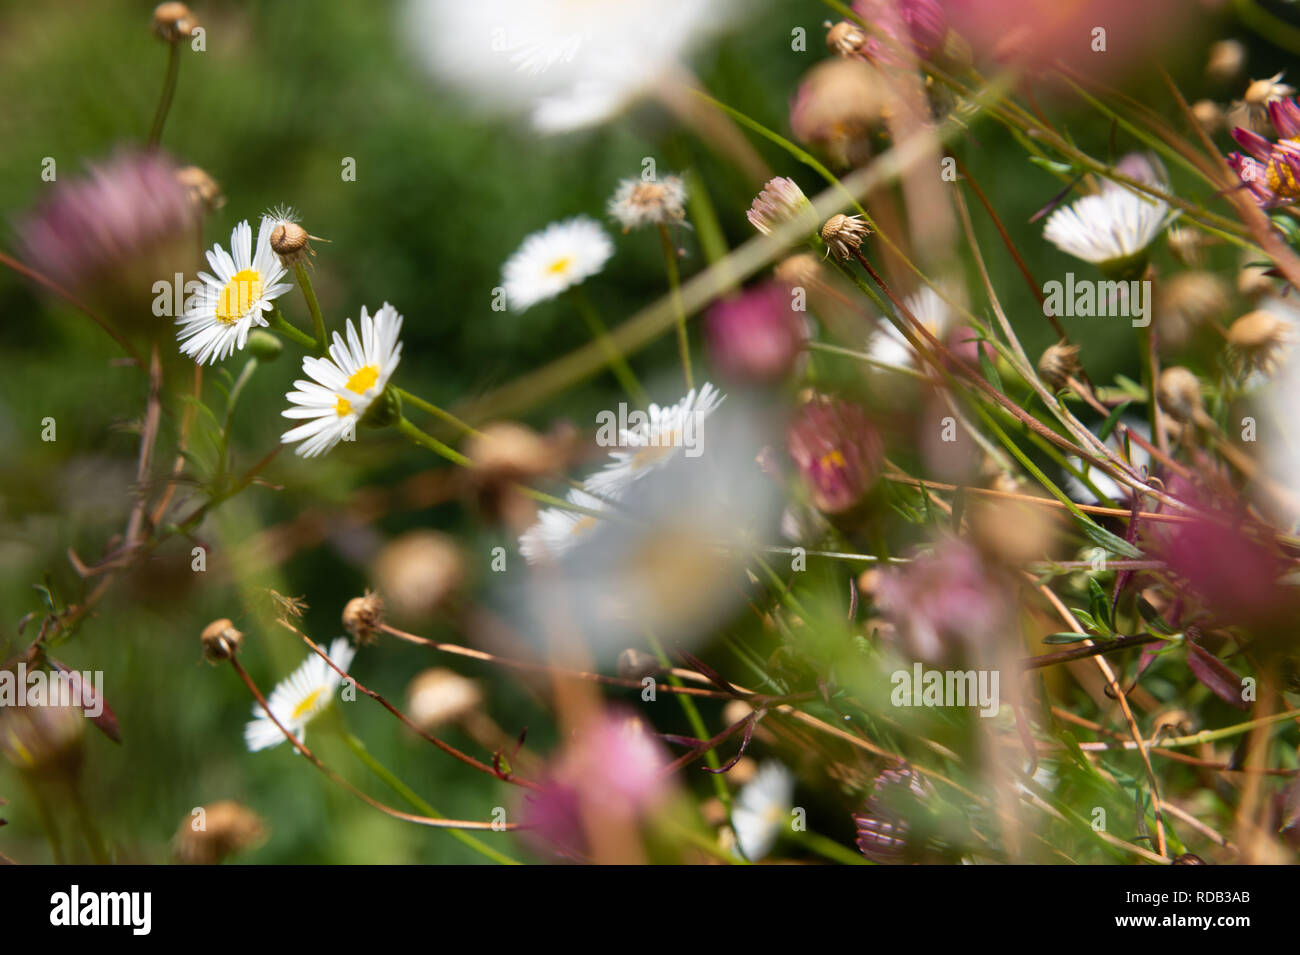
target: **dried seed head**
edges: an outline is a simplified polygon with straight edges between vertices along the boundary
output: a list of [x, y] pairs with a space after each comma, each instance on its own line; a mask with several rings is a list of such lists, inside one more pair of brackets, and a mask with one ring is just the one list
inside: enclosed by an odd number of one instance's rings
[[1227, 331], [1227, 343], [1242, 360], [1246, 368], [1270, 374], [1275, 370], [1281, 350], [1293, 340], [1290, 325], [1270, 312], [1265, 310], [1255, 310], [1237, 319]]
[[1216, 82], [1223, 83], [1232, 82], [1241, 72], [1246, 62], [1246, 50], [1243, 44], [1238, 41], [1229, 39], [1216, 42], [1210, 48], [1205, 69], [1207, 77]]
[[653, 656], [634, 648], [626, 648], [619, 656], [617, 662], [617, 671], [619, 676], [624, 679], [640, 680], [658, 673], [661, 668], [660, 662]]
[[1163, 370], [1158, 381], [1157, 399], [1161, 407], [1178, 423], [1193, 423], [1203, 415], [1199, 381], [1193, 372], [1184, 367], [1174, 366]]
[[1209, 99], [1197, 101], [1191, 108], [1193, 116], [1198, 124], [1205, 132], [1213, 134], [1222, 128], [1226, 119], [1224, 111], [1217, 103]]
[[412, 720], [424, 731], [429, 732], [442, 725], [459, 720], [477, 709], [483, 703], [483, 695], [477, 683], [446, 668], [434, 668], [420, 672], [411, 682], [407, 691], [408, 711]]
[[219, 186], [206, 171], [197, 166], [190, 165], [180, 168], [175, 175], [177, 181], [187, 190], [191, 200], [201, 212], [212, 212], [225, 204], [225, 198]]
[[465, 453], [471, 462], [477, 478], [484, 481], [525, 481], [551, 473], [563, 464], [563, 455], [553, 443], [526, 426], [515, 422], [503, 421], [488, 424], [474, 434], [468, 443]]
[[367, 645], [376, 641], [378, 628], [383, 624], [384, 604], [382, 598], [368, 590], [364, 596], [352, 598], [345, 607], [342, 616], [342, 621], [346, 630], [351, 634], [358, 645]]
[[1231, 298], [1226, 283], [1216, 274], [1206, 271], [1190, 271], [1177, 274], [1165, 282], [1157, 284], [1154, 299], [1154, 320], [1160, 334], [1161, 346], [1167, 350], [1175, 350], [1182, 347], [1196, 330], [1207, 321], [1218, 317], [1231, 306]]
[[861, 216], [849, 216], [842, 214], [837, 214], [828, 219], [821, 231], [821, 238], [829, 250], [842, 260], [847, 260], [858, 251], [864, 238], [870, 234], [870, 230], [862, 220]]
[[173, 840], [173, 853], [177, 863], [195, 865], [216, 865], [230, 856], [262, 844], [270, 833], [266, 822], [252, 810], [234, 801], [221, 801], [202, 808], [187, 815], [182, 821]]
[[153, 12], [152, 27], [155, 34], [165, 41], [172, 42], [191, 36], [193, 29], [199, 25], [197, 20], [186, 4], [179, 2], [165, 2], [158, 5]]
[[972, 540], [985, 556], [1013, 567], [1047, 556], [1055, 540], [1056, 529], [1048, 509], [1019, 501], [995, 501], [979, 501], [969, 509], [968, 518]]
[[243, 634], [235, 628], [229, 619], [223, 618], [211, 622], [202, 632], [201, 639], [205, 659], [212, 664], [218, 664], [230, 659], [238, 652], [242, 644]]
[[464, 583], [466, 574], [464, 560], [454, 538], [433, 530], [421, 529], [402, 534], [384, 547], [376, 558], [372, 570], [374, 584], [384, 596], [394, 614], [401, 618], [428, 619], [443, 607]]
[[841, 20], [830, 27], [826, 39], [827, 48], [837, 56], [847, 58], [858, 57], [867, 38], [865, 32], [855, 23], [845, 20]]
[[1196, 269], [1205, 264], [1205, 249], [1210, 243], [1205, 234], [1195, 229], [1172, 225], [1166, 233], [1166, 239], [1171, 252], [1180, 263]]
[[800, 141], [824, 148], [835, 163], [844, 166], [857, 164], [869, 157], [871, 133], [884, 120], [891, 90], [879, 71], [862, 60], [837, 58], [823, 61], [809, 70], [798, 89], [790, 113], [791, 129]]
[[808, 288], [814, 287], [821, 283], [823, 276], [823, 266], [813, 253], [801, 253], [784, 258], [774, 269], [773, 273], [776, 280], [788, 286]]
[[270, 244], [285, 266], [291, 266], [301, 260], [305, 255], [314, 253], [310, 246], [308, 233], [301, 225], [291, 221], [281, 221], [272, 230]]
[[1251, 106], [1259, 107], [1271, 102], [1281, 100], [1293, 95], [1297, 92], [1295, 88], [1287, 84], [1280, 82], [1284, 74], [1280, 72], [1269, 78], [1251, 81], [1243, 97], [1244, 101]]
[[37, 777], [74, 780], [79, 773], [84, 753], [83, 743], [86, 720], [83, 709], [76, 706], [48, 703], [43, 705], [9, 706], [0, 707], [0, 752], [19, 770]]
[[1245, 298], [1257, 298], [1268, 294], [1274, 290], [1275, 284], [1273, 278], [1267, 274], [1269, 267], [1254, 265], [1244, 262], [1238, 274], [1236, 284], [1238, 293]]
[[1055, 391], [1063, 388], [1068, 384], [1068, 379], [1076, 375], [1079, 369], [1078, 354], [1081, 346], [1060, 342], [1045, 349], [1037, 365], [1040, 376]]

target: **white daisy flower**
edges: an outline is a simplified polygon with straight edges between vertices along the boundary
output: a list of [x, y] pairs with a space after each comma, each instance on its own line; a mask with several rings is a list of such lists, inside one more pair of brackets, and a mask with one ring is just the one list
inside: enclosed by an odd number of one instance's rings
[[198, 272], [203, 287], [190, 298], [185, 312], [177, 320], [181, 353], [193, 356], [197, 364], [214, 363], [245, 347], [250, 330], [270, 324], [263, 314], [272, 308], [271, 302], [292, 288], [291, 284], [279, 282], [287, 272], [269, 245], [275, 222], [269, 217], [262, 217], [254, 252], [251, 229], [246, 219], [235, 226], [231, 236], [231, 254], [217, 245], [205, 255], [215, 275]]
[[579, 216], [551, 225], [528, 236], [520, 247], [506, 262], [503, 268], [503, 283], [508, 304], [512, 310], [523, 311], [535, 304], [555, 297], [600, 271], [614, 252], [613, 243], [597, 222], [587, 216]]
[[[1084, 462], [1077, 456], [1070, 455], [1065, 459], [1071, 466], [1085, 475], [1099, 491], [1112, 500], [1121, 503], [1128, 500], [1131, 490], [1128, 485], [1120, 484], [1108, 474], [1092, 464]], [[1066, 487], [1072, 500], [1086, 504], [1098, 504], [1100, 499], [1071, 472], [1064, 474]], [[1128, 458], [1135, 470], [1141, 473], [1142, 469], [1149, 466], [1151, 458], [1149, 452], [1136, 441], [1130, 441]], [[1127, 416], [1120, 419], [1130, 430], [1148, 440], [1150, 436], [1149, 426], [1145, 420]]]
[[646, 181], [639, 178], [630, 178], [621, 181], [607, 205], [608, 214], [622, 225], [624, 232], [647, 225], [671, 225], [683, 222], [685, 214], [686, 189], [681, 179], [674, 175], [655, 181]]
[[753, 779], [742, 787], [737, 795], [732, 812], [732, 821], [738, 845], [746, 858], [754, 862], [763, 858], [771, 851], [782, 828], [790, 823], [795, 781], [793, 774], [783, 765], [773, 760], [762, 764]]
[[602, 123], [674, 79], [682, 59], [701, 37], [729, 22], [730, 0], [658, 0], [654, 3], [581, 0], [410, 0], [410, 33], [434, 75], [457, 86], [480, 102], [529, 113], [534, 128], [549, 134]]
[[314, 457], [331, 449], [341, 440], [352, 440], [358, 422], [363, 418], [375, 399], [382, 394], [391, 375], [399, 363], [402, 345], [398, 340], [403, 318], [387, 301], [372, 318], [363, 305], [360, 314], [360, 337], [349, 318], [346, 324], [347, 341], [335, 331], [328, 358], [309, 356], [303, 358], [303, 370], [313, 381], [295, 380], [296, 391], [287, 394], [286, 399], [295, 406], [282, 412], [283, 417], [311, 420], [284, 433], [282, 443], [302, 442], [295, 452], [302, 457]]
[[606, 498], [617, 499], [636, 481], [655, 470], [665, 466], [683, 454], [695, 456], [701, 453], [704, 422], [726, 397], [708, 382], [698, 390], [693, 389], [676, 404], [664, 407], [652, 403], [640, 421], [627, 428], [620, 428], [616, 441], [617, 447], [630, 449], [610, 451], [612, 462], [603, 469], [588, 477], [583, 485], [591, 492]]
[[[313, 651], [304, 663], [287, 678], [279, 683], [267, 698], [270, 714], [301, 743], [305, 738], [305, 726], [333, 702], [333, 695], [342, 682], [342, 677]], [[260, 703], [253, 705], [254, 719], [246, 724], [244, 734], [246, 744], [251, 753], [277, 745], [286, 738]], [[339, 637], [332, 642], [327, 655], [339, 669], [347, 671], [356, 652], [347, 639]]]
[[[550, 559], [557, 559], [575, 545], [588, 538], [590, 534], [601, 522], [599, 518], [584, 512], [556, 507], [541, 511], [536, 522], [520, 536], [520, 551], [528, 563], [533, 564]], [[566, 497], [567, 502], [592, 511], [604, 511], [608, 507], [601, 499], [573, 488]]]
[[[953, 323], [955, 313], [949, 304], [927, 284], [904, 299], [905, 308], [940, 341], [944, 339]], [[910, 343], [892, 322], [884, 320], [868, 340], [866, 350], [869, 356], [876, 361], [893, 367], [912, 368], [916, 366], [916, 355]]]
[[[1100, 192], [1081, 198], [1069, 206], [1058, 209], [1050, 215], [1044, 228], [1044, 237], [1062, 250], [1082, 260], [1099, 265], [1123, 262], [1144, 252], [1172, 220], [1168, 204], [1110, 180], [1104, 180]], [[1122, 160], [1116, 167], [1130, 177], [1167, 192], [1169, 187], [1164, 170], [1155, 158], [1136, 154]]]

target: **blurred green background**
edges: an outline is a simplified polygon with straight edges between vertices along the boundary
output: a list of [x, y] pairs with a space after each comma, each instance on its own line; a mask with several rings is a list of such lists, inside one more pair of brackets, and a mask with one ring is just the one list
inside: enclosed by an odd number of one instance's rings
[[[731, 246], [753, 236], [744, 216], [755, 190], [722, 158], [651, 105], [595, 130], [542, 139], [519, 124], [473, 113], [460, 95], [435, 87], [413, 53], [396, 3], [280, 2], [194, 4], [207, 33], [207, 52], [186, 52], [162, 146], [181, 161], [203, 167], [220, 183], [228, 201], [207, 220], [205, 242], [227, 244], [232, 225], [279, 203], [294, 205], [318, 242], [313, 277], [329, 323], [390, 300], [406, 317], [399, 385], [451, 407], [585, 343], [588, 335], [561, 301], [518, 315], [489, 307], [502, 263], [526, 235], [553, 220], [583, 213], [599, 218], [618, 179], [640, 173], [642, 156], [655, 156], [661, 173], [690, 168], [704, 184]], [[329, 784], [285, 746], [250, 756], [241, 743], [251, 700], [232, 673], [200, 664], [198, 634], [208, 620], [228, 615], [248, 634], [243, 660], [266, 692], [305, 657], [300, 642], [256, 614], [267, 587], [308, 600], [305, 629], [322, 643], [338, 633], [341, 606], [368, 584], [365, 560], [379, 541], [411, 528], [434, 527], [460, 534], [480, 579], [498, 537], [456, 499], [432, 508], [393, 507], [369, 526], [341, 517], [360, 488], [393, 486], [437, 463], [390, 433], [368, 434], [311, 464], [283, 453], [263, 475], [276, 488], [256, 487], [221, 508], [197, 535], [212, 551], [207, 574], [191, 573], [189, 542], [172, 541], [118, 584], [77, 636], [55, 652], [69, 667], [104, 670], [107, 695], [121, 722], [121, 745], [89, 731], [85, 787], [99, 824], [123, 861], [165, 861], [171, 836], [193, 806], [229, 798], [246, 803], [270, 821], [272, 838], [245, 862], [482, 862], [447, 835], [389, 820]], [[61, 602], [79, 600], [85, 586], [68, 563], [68, 547], [92, 563], [124, 526], [129, 510], [145, 382], [137, 370], [110, 364], [120, 353], [86, 318], [4, 270], [0, 280], [0, 575], [0, 660], [25, 647], [16, 622], [42, 605], [33, 585], [48, 577]], [[63, 179], [122, 143], [143, 143], [161, 87], [166, 50], [148, 31], [152, 4], [122, 0], [0, 5], [0, 249], [16, 249], [15, 221], [52, 186], [39, 178], [43, 157], [55, 157]], [[746, 4], [746, 16], [693, 63], [714, 96], [788, 135], [788, 104], [804, 71], [822, 58], [826, 7], [810, 0]], [[980, 121], [958, 151], [995, 203], [1040, 281], [1088, 269], [1046, 245], [1026, 220], [1062, 188], [998, 128]], [[482, 819], [516, 794], [417, 741], [376, 705], [364, 699], [344, 709], [349, 724], [377, 756], [446, 814]], [[661, 253], [653, 233], [619, 235], [616, 256], [586, 290], [612, 326], [664, 293]], [[281, 359], [258, 372], [240, 404], [233, 453], [237, 468], [249, 466], [274, 445], [284, 426], [279, 414], [299, 361], [291, 344]], [[272, 567], [242, 568], [224, 559], [245, 541], [310, 509], [326, 516], [327, 539]], [[1, 851], [24, 862], [48, 861], [32, 793], [6, 764], [0, 766]], [[1051, 334], [986, 217], [973, 211], [993, 277], [1032, 354], [1051, 342]], [[550, 719], [507, 679], [472, 665], [455, 668], [485, 680], [492, 716], [511, 734], [529, 726], [530, 747], [546, 752]], [[396, 703], [416, 670], [448, 661], [387, 643], [358, 655], [357, 676]], [[589, 428], [594, 411], [619, 400], [611, 378], [603, 375], [535, 408], [525, 419], [541, 428], [562, 417]], [[1189, 18], [1167, 58], [1190, 99], [1229, 94], [1207, 85], [1199, 73], [1214, 24]], [[1095, 156], [1135, 147], [1104, 119], [1049, 100], [1044, 105]], [[1101, 323], [1083, 339], [1094, 379], [1137, 372], [1123, 332]], [[676, 353], [669, 335], [634, 360], [646, 379], [669, 379]], [[817, 178], [768, 143], [755, 144], [775, 170], [818, 192]], [[327, 762], [378, 794], [349, 754], [308, 732]], [[1263, 77], [1286, 65], [1276, 51], [1255, 47], [1248, 72]], [[181, 405], [171, 402], [163, 420], [162, 460], [169, 461]], [[696, 234], [686, 232], [686, 275], [705, 265]], [[307, 325], [297, 290], [281, 301], [291, 320]], [[170, 385], [188, 387], [189, 369], [169, 363]], [[58, 441], [40, 441], [41, 418], [58, 421]], [[791, 52], [791, 29], [807, 29], [808, 51]], [[1143, 73], [1128, 88], [1159, 90], [1159, 79]], [[454, 641], [461, 636], [435, 623], [420, 632]], [[356, 182], [339, 177], [343, 157], [356, 160]], [[1236, 254], [1216, 248], [1212, 261], [1229, 267]], [[474, 744], [451, 730], [449, 739], [480, 755]]]

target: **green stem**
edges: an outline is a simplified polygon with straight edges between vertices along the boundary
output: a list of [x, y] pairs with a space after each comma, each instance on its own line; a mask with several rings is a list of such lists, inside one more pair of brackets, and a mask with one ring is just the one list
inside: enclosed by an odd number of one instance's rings
[[179, 41], [171, 41], [168, 46], [168, 59], [164, 84], [160, 100], [158, 104], [147, 141], [149, 146], [154, 147], [159, 145], [163, 129], [174, 95], [177, 84], [180, 56], [178, 49]]
[[[343, 729], [341, 734], [348, 747], [367, 768], [405, 800], [417, 811], [434, 818], [446, 818], [369, 753], [363, 742], [350, 732]], [[518, 861], [490, 846], [461, 829], [446, 829], [454, 838], [492, 861], [505, 865], [520, 865]]]
[[676, 317], [678, 345], [687, 391], [694, 390], [689, 341], [686, 325], [686, 317], [682, 303], [680, 291], [680, 278], [675, 245], [667, 227], [661, 223], [658, 227], [664, 258], [671, 298]]
[[577, 286], [570, 290], [570, 298], [595, 340], [600, 344], [606, 355], [607, 362], [630, 398], [640, 406], [645, 406], [648, 402], [646, 394], [626, 360], [610, 336], [607, 328], [585, 295]]
[[433, 451], [451, 462], [461, 466], [468, 466], [472, 463], [467, 457], [429, 435], [413, 424], [403, 416], [398, 419], [396, 426], [400, 432], [416, 444]]
[[794, 833], [795, 838], [807, 848], [829, 860], [848, 865], [865, 865], [869, 863], [860, 853], [854, 851], [830, 838], [810, 830]]
[[277, 306], [272, 307], [270, 328], [310, 350], [315, 350], [318, 346], [317, 342], [291, 324], [285, 319]]
[[419, 397], [404, 389], [394, 388], [405, 403], [411, 404], [449, 424], [464, 434], [474, 436], [480, 433], [470, 425], [451, 413]]
[[248, 359], [231, 389], [228, 396], [226, 411], [222, 429], [221, 448], [220, 474], [224, 475], [227, 471], [230, 434], [233, 422], [233, 414], [239, 398], [246, 384], [258, 366], [258, 360], [255, 356]]
[[312, 318], [316, 339], [315, 344], [319, 349], [322, 355], [328, 352], [328, 344], [323, 317], [308, 271], [304, 263], [300, 261], [293, 265], [294, 272]]
[[110, 865], [111, 859], [98, 828], [77, 784], [70, 784], [70, 794], [79, 825], [85, 838], [96, 865]]

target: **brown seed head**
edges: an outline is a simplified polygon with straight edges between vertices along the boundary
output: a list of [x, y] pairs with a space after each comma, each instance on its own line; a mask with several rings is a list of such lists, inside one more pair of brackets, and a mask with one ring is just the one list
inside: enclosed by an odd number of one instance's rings
[[191, 36], [194, 29], [200, 24], [186, 4], [179, 2], [165, 2], [158, 5], [153, 12], [152, 29], [163, 41], [174, 42], [180, 39]]
[[273, 228], [269, 244], [286, 266], [290, 266], [302, 259], [304, 255], [311, 253], [308, 232], [299, 224], [289, 221], [282, 221]]
[[239, 650], [242, 644], [243, 634], [235, 628], [229, 619], [223, 618], [211, 622], [202, 632], [201, 639], [204, 656], [207, 661], [215, 665], [231, 659]]
[[342, 621], [346, 630], [351, 634], [358, 645], [367, 645], [376, 641], [378, 628], [383, 624], [384, 606], [383, 599], [374, 593], [368, 590], [364, 596], [352, 598], [345, 607], [342, 616]]
[[858, 251], [864, 238], [870, 234], [870, 230], [862, 220], [861, 216], [850, 216], [842, 214], [836, 214], [826, 221], [821, 231], [821, 236], [828, 249], [842, 260], [847, 260]]
[[1081, 346], [1061, 342], [1051, 346], [1044, 351], [1038, 363], [1038, 370], [1041, 377], [1054, 391], [1064, 388], [1070, 378], [1077, 374], [1079, 367], [1077, 357]]
[[1174, 366], [1165, 369], [1160, 375], [1157, 391], [1157, 399], [1161, 407], [1178, 423], [1193, 423], [1203, 415], [1199, 381], [1193, 372], [1184, 367]]

